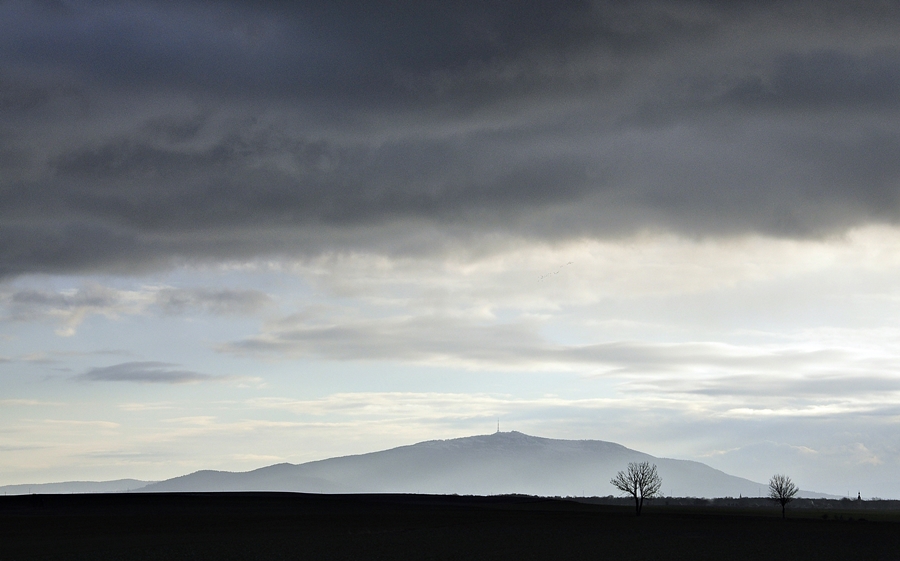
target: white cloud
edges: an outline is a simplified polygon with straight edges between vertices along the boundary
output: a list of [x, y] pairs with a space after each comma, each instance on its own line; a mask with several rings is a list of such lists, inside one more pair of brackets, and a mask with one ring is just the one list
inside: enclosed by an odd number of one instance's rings
[[118, 406], [122, 411], [131, 411], [135, 412], [146, 411], [169, 410], [174, 408], [175, 404], [172, 402], [150, 402], [146, 403], [134, 402], [129, 403], [123, 403]]
[[30, 399], [0, 399], [0, 405], [12, 407], [14, 406], [31, 407], [37, 407], [52, 406], [56, 407], [64, 405], [62, 402], [54, 402]]
[[[864, 274], [888, 273], [900, 269], [900, 227], [869, 226], [850, 230], [845, 235], [819, 239], [799, 240], [754, 236], [691, 239], [670, 234], [646, 233], [614, 240], [585, 239], [555, 244], [524, 242], [490, 251], [465, 250], [434, 258], [390, 257], [375, 253], [333, 253], [294, 263], [291, 270], [312, 282], [321, 292], [359, 298], [368, 302], [413, 306], [425, 310], [495, 310], [509, 308], [536, 311], [554, 311], [568, 305], [584, 305], [611, 298], [653, 298], [688, 295], [788, 280], [811, 275], [854, 270]], [[895, 296], [900, 296], [889, 284], [881, 286]]]
[[[281, 409], [302, 415], [320, 416], [361, 417], [383, 419], [431, 420], [452, 418], [491, 417], [518, 407], [539, 404], [559, 404], [558, 400], [528, 400], [513, 398], [509, 396], [495, 396], [483, 394], [468, 394], [400, 392], [354, 392], [334, 394], [313, 400], [301, 400], [273, 397], [248, 400], [248, 405], [264, 409]], [[591, 399], [581, 403], [598, 403]]]
[[74, 428], [90, 427], [101, 429], [116, 429], [120, 427], [120, 423], [111, 421], [87, 420], [72, 420], [46, 419], [41, 422], [59, 428], [65, 427]]

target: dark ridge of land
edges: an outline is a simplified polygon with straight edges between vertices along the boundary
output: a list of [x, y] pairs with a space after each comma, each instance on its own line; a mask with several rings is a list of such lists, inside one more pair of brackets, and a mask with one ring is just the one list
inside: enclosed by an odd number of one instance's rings
[[[848, 517], [900, 521], [900, 500], [876, 499], [861, 500], [845, 498], [839, 499], [801, 498], [792, 500], [786, 507], [793, 517]], [[682, 511], [694, 509], [700, 509], [704, 511], [722, 510], [727, 513], [738, 514], [759, 514], [763, 511], [771, 512], [775, 503], [771, 499], [764, 497], [753, 497], [731, 498], [661, 497], [648, 501], [653, 509], [670, 508]], [[604, 496], [606, 497], [557, 497], [587, 504], [614, 506], [634, 506], [634, 501], [629, 497]]]
[[900, 512], [882, 509], [879, 513], [848, 507], [842, 510], [796, 509], [783, 521], [779, 509], [733, 506], [650, 504], [638, 518], [632, 507], [618, 504], [591, 504], [574, 500], [517, 496], [482, 497], [419, 495], [322, 495], [283, 493], [202, 493], [146, 494], [129, 494], [0, 496], [0, 559], [5, 561], [50, 560], [108, 560], [403, 559], [527, 560], [534, 559], [591, 559], [638, 560], [661, 559], [748, 559], [785, 560], [858, 559], [900, 561]]

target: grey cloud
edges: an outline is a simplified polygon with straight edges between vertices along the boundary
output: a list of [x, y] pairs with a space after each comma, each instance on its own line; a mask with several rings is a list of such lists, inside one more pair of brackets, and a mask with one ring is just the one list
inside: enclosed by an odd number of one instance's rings
[[55, 351], [38, 353], [20, 356], [16, 360], [28, 363], [37, 364], [44, 364], [48, 365], [61, 363], [64, 359], [74, 357], [107, 356], [115, 356], [126, 357], [133, 354], [131, 351], [110, 349], [112, 350], [107, 350], [87, 351], [83, 352], [79, 351]]
[[132, 291], [119, 290], [96, 284], [90, 284], [73, 290], [57, 291], [22, 289], [0, 294], [0, 303], [8, 310], [8, 317], [14, 321], [52, 320], [61, 322], [65, 325], [64, 334], [72, 334], [77, 326], [89, 315], [103, 315], [111, 318], [119, 316], [145, 313], [156, 307], [156, 311], [169, 315], [201, 312], [216, 315], [248, 315], [258, 312], [271, 302], [271, 298], [263, 292], [246, 289], [231, 289], [148, 287]]
[[0, 295], [0, 299], [6, 306], [12, 319], [18, 321], [30, 321], [52, 316], [77, 318], [78, 323], [85, 313], [105, 313], [112, 314], [121, 311], [124, 304], [122, 295], [116, 290], [98, 285], [89, 285], [77, 290], [69, 292], [61, 292], [45, 291], [30, 289], [18, 290], [5, 295]]
[[[779, 396], [796, 399], [817, 398], [830, 398], [865, 395], [872, 396], [883, 396], [900, 392], [900, 379], [882, 375], [844, 373], [844, 374], [825, 374], [797, 377], [760, 374], [756, 375], [736, 375], [704, 380], [683, 380], [661, 379], [642, 381], [641, 386], [644, 390], [649, 387], [666, 392], [681, 393], [689, 393], [716, 397]], [[792, 365], [788, 363], [779, 365], [785, 370], [789, 370]], [[814, 357], [800, 355], [797, 359], [810, 359]], [[819, 364], [832, 362], [821, 361]]]
[[218, 380], [224, 377], [210, 375], [187, 370], [182, 370], [175, 368], [176, 365], [160, 362], [151, 362], [129, 362], [103, 367], [93, 367], [75, 378], [84, 381], [105, 381], [172, 384], [191, 383]]
[[0, 445], [0, 451], [5, 452], [13, 452], [29, 450], [35, 450], [46, 449], [48, 446], [24, 445]]
[[832, 51], [818, 51], [808, 54], [792, 54], [775, 63], [765, 80], [760, 76], [746, 79], [725, 93], [721, 99], [745, 106], [773, 106], [791, 107], [809, 111], [853, 105], [886, 108], [896, 108], [896, 100], [900, 92], [900, 62], [895, 48], [861, 55]]
[[[768, 234], [812, 237], [872, 221], [897, 223], [900, 71], [900, 7], [892, 3], [633, 2], [415, 3], [399, 7], [368, 3], [272, 2], [172, 3], [147, 0], [113, 4], [68, 2], [58, 9], [21, 1], [0, 5], [0, 276], [99, 270], [130, 273], [184, 262], [350, 250], [439, 251], [454, 240], [472, 244], [485, 237], [556, 239], [577, 236], [618, 236], [648, 227], [698, 235]], [[422, 228], [439, 232], [423, 242]]]
[[316, 356], [340, 360], [365, 360], [370, 359], [418, 361], [440, 359], [485, 361], [489, 363], [509, 362], [519, 364], [533, 357], [536, 347], [547, 348], [533, 331], [521, 325], [489, 326], [443, 318], [426, 318], [393, 319], [382, 321], [361, 320], [334, 324], [305, 324], [300, 321], [295, 324], [290, 318], [273, 327], [272, 331], [263, 335], [224, 345], [221, 350], [234, 353], [252, 353], [291, 356]]
[[182, 289], [166, 288], [158, 291], [155, 295], [155, 302], [164, 312], [178, 314], [194, 309], [200, 309], [216, 315], [249, 314], [256, 312], [271, 302], [270, 297], [262, 292], [251, 290], [242, 290]]
[[[593, 367], [602, 369], [605, 375], [637, 376], [641, 385], [672, 391], [679, 381], [655, 378], [657, 374], [690, 371], [729, 373], [729, 377], [705, 382], [706, 386], [692, 386], [681, 391], [707, 392], [752, 391], [750, 384], [776, 372], [795, 371], [811, 367], [824, 372], [851, 361], [847, 352], [836, 350], [774, 350], [747, 348], [711, 343], [660, 344], [629, 341], [619, 341], [585, 345], [560, 345], [541, 336], [538, 324], [525, 322], [495, 323], [437, 315], [363, 320], [351, 319], [334, 320], [300, 314], [269, 323], [260, 335], [220, 346], [222, 352], [294, 357], [319, 357], [334, 360], [386, 360], [464, 364], [480, 368], [528, 367], [551, 368], [558, 366]], [[807, 383], [818, 384], [820, 391], [827, 391], [828, 379], [818, 379]], [[848, 382], [834, 379], [831, 390]], [[857, 370], [866, 365], [857, 361], [853, 364]], [[768, 393], [772, 390], [764, 387], [758, 393]], [[735, 378], [749, 373], [754, 375], [746, 378]], [[792, 383], [780, 381], [779, 388]], [[883, 379], [882, 384], [889, 385], [891, 380]], [[884, 364], [868, 366], [882, 368]]]
[[82, 306], [103, 307], [109, 307], [119, 302], [118, 296], [114, 290], [97, 286], [90, 287], [70, 294], [64, 293], [33, 290], [22, 290], [13, 293], [9, 299], [12, 305], [26, 307], [31, 306], [61, 308], [66, 308]]

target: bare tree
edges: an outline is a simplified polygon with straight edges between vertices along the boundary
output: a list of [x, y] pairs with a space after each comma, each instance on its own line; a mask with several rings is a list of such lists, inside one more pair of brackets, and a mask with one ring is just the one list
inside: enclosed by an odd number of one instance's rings
[[769, 480], [769, 498], [780, 504], [782, 508], [782, 516], [785, 517], [785, 508], [786, 504], [792, 501], [799, 490], [787, 475], [776, 474]]
[[632, 462], [628, 464], [627, 470], [618, 472], [615, 478], [610, 481], [611, 484], [624, 493], [630, 494], [635, 499], [636, 515], [640, 515], [645, 498], [650, 499], [656, 496], [661, 486], [661, 479], [658, 474], [656, 465], [645, 461], [640, 463]]

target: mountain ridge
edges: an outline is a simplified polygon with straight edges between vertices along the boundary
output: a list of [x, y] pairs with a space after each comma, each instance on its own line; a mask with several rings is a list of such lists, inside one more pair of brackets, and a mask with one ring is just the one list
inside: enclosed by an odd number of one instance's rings
[[618, 493], [609, 483], [610, 479], [630, 461], [651, 461], [657, 464], [663, 479], [663, 493], [698, 497], [756, 495], [765, 485], [724, 473], [699, 462], [655, 457], [612, 442], [597, 440], [566, 440], [538, 437], [512, 431], [449, 439], [431, 440], [368, 453], [335, 457], [298, 464], [277, 464], [246, 472], [199, 472], [149, 485], [141, 492], [214, 491], [290, 491], [336, 493], [410, 493], [486, 495], [515, 493], [551, 496], [608, 495]]
[[[768, 485], [728, 474], [700, 462], [657, 457], [611, 442], [596, 440], [565, 440], [533, 436], [515, 431], [426, 441], [379, 451], [322, 459], [299, 464], [279, 463], [244, 472], [202, 470], [129, 490], [142, 493], [175, 492], [279, 491], [318, 493], [411, 493], [477, 495], [522, 494], [552, 496], [605, 496], [619, 493], [608, 481], [631, 461], [649, 461], [656, 464], [663, 482], [661, 493], [670, 496], [717, 497], [734, 496], [762, 496]], [[803, 496], [818, 498], [828, 496], [820, 493], [803, 492]]]
[[157, 482], [132, 479], [120, 479], [107, 481], [76, 481], [10, 485], [0, 486], [0, 493], [12, 495], [23, 494], [52, 494], [57, 493], [61, 494], [82, 493], [114, 493], [135, 491]]

